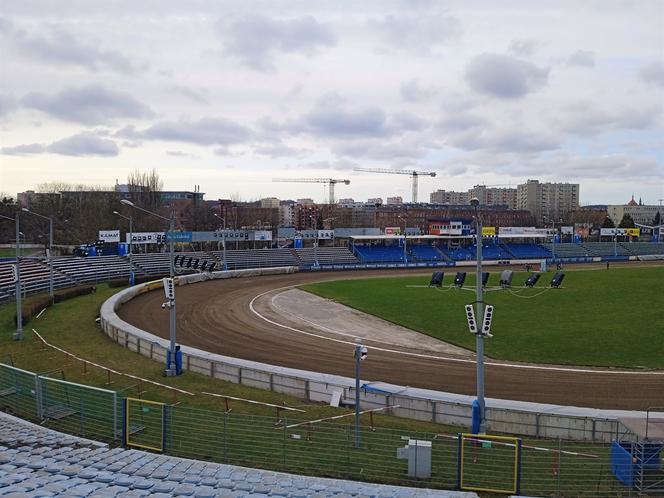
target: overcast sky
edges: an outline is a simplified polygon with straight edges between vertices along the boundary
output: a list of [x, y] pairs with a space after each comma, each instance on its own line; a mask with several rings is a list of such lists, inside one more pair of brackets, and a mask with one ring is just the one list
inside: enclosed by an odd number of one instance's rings
[[437, 172], [437, 177], [420, 179], [420, 201], [435, 189], [466, 190], [476, 184], [515, 185], [529, 179], [581, 183], [581, 204], [625, 203], [632, 194], [653, 205], [664, 199], [664, 1], [577, 1], [350, 1], [205, 1], [201, 0], [67, 1], [4, 0], [0, 7], [0, 191], [13, 195], [47, 181], [105, 184], [123, 183], [131, 170], [156, 168], [168, 189], [191, 190], [198, 184], [208, 200], [238, 195], [246, 200], [268, 196], [325, 199], [324, 185], [270, 182], [273, 177], [327, 177], [351, 179], [350, 186], [337, 186], [337, 197], [367, 198], [400, 195], [410, 201], [409, 177], [353, 172], [354, 167], [412, 168]]

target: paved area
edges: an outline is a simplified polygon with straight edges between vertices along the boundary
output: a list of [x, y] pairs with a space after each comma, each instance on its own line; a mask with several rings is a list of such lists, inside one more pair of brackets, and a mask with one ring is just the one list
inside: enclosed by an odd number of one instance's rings
[[[420, 348], [428, 351], [474, 358], [474, 353], [468, 350], [439, 340], [327, 299], [294, 288], [270, 293], [255, 303], [261, 312], [281, 323], [291, 324], [300, 328], [310, 326], [317, 332], [327, 333], [346, 339], [360, 338], [382, 346], [395, 346], [401, 348], [411, 348], [415, 343]], [[425, 284], [423, 289], [413, 289], [413, 293], [424, 292], [437, 292], [437, 289], [429, 289]], [[428, 275], [422, 278], [422, 283], [426, 284], [429, 279]]]
[[475, 493], [431, 490], [370, 484], [342, 480], [307, 477], [178, 458], [119, 448], [110, 449], [106, 445], [45, 429], [0, 412], [0, 496], [4, 498], [47, 497], [154, 497], [188, 496], [199, 498], [227, 497], [232, 498], [286, 497], [291, 498], [344, 498], [348, 497], [405, 498], [409, 497], [426, 498], [477, 498]]

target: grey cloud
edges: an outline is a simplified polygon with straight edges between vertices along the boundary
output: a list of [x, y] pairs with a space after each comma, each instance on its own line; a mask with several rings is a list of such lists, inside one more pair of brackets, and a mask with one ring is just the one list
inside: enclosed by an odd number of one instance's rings
[[276, 53], [297, 53], [308, 56], [312, 56], [321, 48], [332, 46], [336, 43], [336, 39], [331, 29], [327, 26], [318, 22], [314, 17], [308, 16], [283, 20], [269, 18], [262, 15], [248, 15], [229, 24], [221, 23], [220, 27], [224, 41], [224, 49], [226, 53], [238, 59], [244, 65], [254, 70], [261, 71], [275, 71], [273, 58]]
[[517, 99], [541, 88], [547, 84], [549, 71], [547, 68], [541, 68], [531, 63], [508, 55], [492, 54], [483, 54], [473, 58], [466, 68], [466, 80], [472, 89], [481, 93], [504, 99]]
[[0, 118], [12, 112], [17, 108], [17, 104], [14, 98], [8, 95], [0, 94]]
[[590, 51], [583, 50], [579, 50], [569, 56], [567, 60], [567, 64], [571, 66], [590, 67], [595, 67], [595, 56], [594, 52]]
[[628, 129], [637, 130], [647, 129], [655, 125], [662, 112], [661, 106], [655, 105], [645, 108], [638, 109], [634, 108], [628, 108], [606, 111], [589, 102], [579, 102], [564, 110], [555, 122], [558, 127], [565, 132], [579, 136], [587, 137], [611, 131]]
[[376, 24], [385, 42], [393, 48], [403, 50], [412, 50], [424, 53], [430, 53], [433, 47], [456, 37], [461, 33], [461, 24], [457, 18], [445, 15], [427, 13], [420, 16], [387, 16], [381, 21]]
[[9, 147], [4, 147], [0, 149], [0, 153], [6, 155], [24, 156], [43, 153], [46, 148], [43, 144], [32, 143], [34, 144], [25, 144]]
[[324, 106], [315, 109], [305, 116], [304, 121], [311, 132], [315, 134], [329, 136], [381, 136], [386, 134], [386, 114], [381, 108], [371, 107], [347, 110], [341, 108]]
[[302, 157], [308, 155], [309, 151], [288, 146], [280, 143], [270, 144], [257, 146], [253, 150], [254, 154], [255, 154], [272, 158], [289, 157]]
[[203, 104], [207, 103], [208, 99], [205, 92], [200, 90], [196, 90], [185, 86], [180, 85], [176, 85], [170, 88], [172, 91], [181, 95], [195, 102]]
[[76, 157], [89, 156], [112, 157], [119, 155], [119, 149], [117, 145], [114, 141], [102, 138], [90, 132], [81, 132], [81, 133], [56, 141], [49, 145], [37, 144], [38, 143], [19, 145], [0, 149], [0, 153], [7, 155], [17, 155], [21, 156], [48, 153], [52, 153], [69, 156], [78, 156]]
[[540, 44], [537, 40], [529, 39], [522, 39], [520, 40], [511, 40], [509, 47], [509, 51], [515, 55], [522, 57], [529, 57], [535, 54], [536, 50], [539, 48]]
[[639, 75], [642, 80], [647, 83], [659, 86], [664, 87], [664, 62], [655, 62], [641, 68]]
[[54, 65], [69, 65], [78, 66], [93, 71], [108, 69], [122, 73], [130, 73], [134, 71], [134, 67], [129, 59], [120, 53], [112, 50], [105, 50], [89, 40], [82, 40], [74, 36], [58, 26], [40, 25], [38, 33], [32, 33], [17, 27], [5, 19], [0, 31], [9, 36], [10, 43], [20, 52], [41, 62]]
[[78, 134], [55, 142], [48, 146], [47, 151], [55, 153], [70, 156], [93, 156], [111, 157], [119, 155], [119, 149], [117, 145], [114, 141], [102, 138], [88, 132], [83, 132]]
[[427, 100], [434, 96], [436, 92], [434, 89], [421, 86], [417, 79], [401, 83], [400, 90], [402, 99], [407, 102], [418, 102]]
[[181, 120], [177, 121], [165, 121], [157, 123], [142, 131], [138, 131], [132, 128], [122, 130], [126, 138], [183, 142], [206, 146], [211, 145], [228, 145], [242, 143], [250, 139], [251, 133], [249, 129], [230, 120], [221, 118], [203, 118], [196, 121]]
[[198, 158], [198, 156], [197, 155], [181, 151], [175, 150], [173, 151], [167, 151], [166, 153], [168, 156], [186, 158]]
[[428, 151], [426, 147], [417, 142], [407, 141], [388, 142], [372, 140], [366, 141], [339, 142], [332, 147], [332, 151], [336, 154], [342, 156], [356, 158], [363, 158], [383, 161], [387, 160], [392, 161], [399, 159], [405, 159], [409, 160], [422, 158], [426, 155]]
[[21, 102], [25, 107], [34, 108], [59, 119], [91, 125], [108, 123], [118, 118], [143, 118], [153, 116], [153, 112], [146, 106], [127, 93], [108, 89], [100, 85], [89, 85], [82, 87], [65, 89], [55, 94], [31, 93], [24, 96]]
[[318, 161], [310, 162], [296, 166], [297, 169], [317, 169], [347, 171], [352, 171], [354, 168], [359, 167], [359, 164], [355, 162], [349, 160], [341, 159], [342, 160], [330, 161]]

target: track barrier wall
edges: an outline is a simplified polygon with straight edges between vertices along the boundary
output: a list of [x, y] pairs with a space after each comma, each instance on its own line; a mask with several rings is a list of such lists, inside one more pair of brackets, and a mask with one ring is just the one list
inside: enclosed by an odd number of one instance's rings
[[[620, 417], [645, 417], [645, 412], [583, 408], [495, 399], [487, 399], [486, 417], [491, 431], [533, 437], [609, 443], [617, 437]], [[222, 380], [296, 396], [308, 401], [329, 402], [335, 391], [342, 391], [342, 399], [354, 399], [354, 379], [345, 377], [276, 366], [214, 354], [187, 346], [181, 346], [184, 369]], [[442, 424], [470, 427], [473, 396], [454, 394], [380, 383], [381, 389], [371, 389], [370, 381], [363, 381], [360, 397], [363, 410], [398, 405], [400, 407], [389, 411], [392, 415]], [[160, 281], [138, 285], [124, 290], [108, 299], [101, 307], [101, 325], [105, 333], [120, 345], [164, 364], [169, 342], [122, 321], [116, 312], [123, 304], [139, 294], [162, 287]], [[296, 272], [296, 267], [215, 272], [212, 278], [232, 278]], [[179, 277], [179, 285], [191, 284], [204, 279], [199, 274]]]
[[[116, 392], [73, 383], [0, 364], [0, 409], [63, 432], [89, 437], [116, 445], [146, 450], [180, 457], [304, 474], [433, 488], [490, 490], [502, 493], [520, 492], [528, 495], [581, 497], [634, 496], [636, 491], [615, 478], [613, 470], [624, 476], [633, 467], [630, 458], [621, 463], [612, 459], [611, 444], [568, 441], [561, 439], [534, 439], [485, 435], [422, 432], [362, 426], [360, 448], [354, 448], [354, 425], [325, 422], [304, 424], [302, 418], [269, 417], [200, 409], [182, 405], [171, 405], [121, 396]], [[410, 476], [408, 461], [399, 457], [399, 451], [413, 441], [430, 444], [431, 474], [428, 478]], [[58, 417], [48, 413], [56, 405]]]

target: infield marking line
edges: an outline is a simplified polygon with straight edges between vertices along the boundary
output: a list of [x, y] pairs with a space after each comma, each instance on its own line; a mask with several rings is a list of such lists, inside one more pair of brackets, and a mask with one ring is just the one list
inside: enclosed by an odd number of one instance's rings
[[[554, 371], [570, 373], [582, 373], [620, 375], [641, 375], [664, 376], [664, 371], [649, 371], [611, 370], [598, 370], [585, 368], [571, 367], [561, 367], [504, 363], [490, 362], [485, 361], [485, 365], [489, 366], [531, 370]], [[306, 331], [282, 324], [268, 318], [257, 311], [254, 305], [255, 301], [263, 296], [272, 292], [295, 288], [298, 285], [289, 285], [265, 291], [255, 296], [249, 303], [249, 308], [253, 314], [268, 323], [300, 334], [333, 342], [355, 346], [355, 342], [339, 339], [337, 339]], [[372, 346], [372, 349], [383, 352], [421, 358], [452, 362], [471, 364], [475, 364], [476, 360], [432, 355], [420, 353], [416, 353]]]

